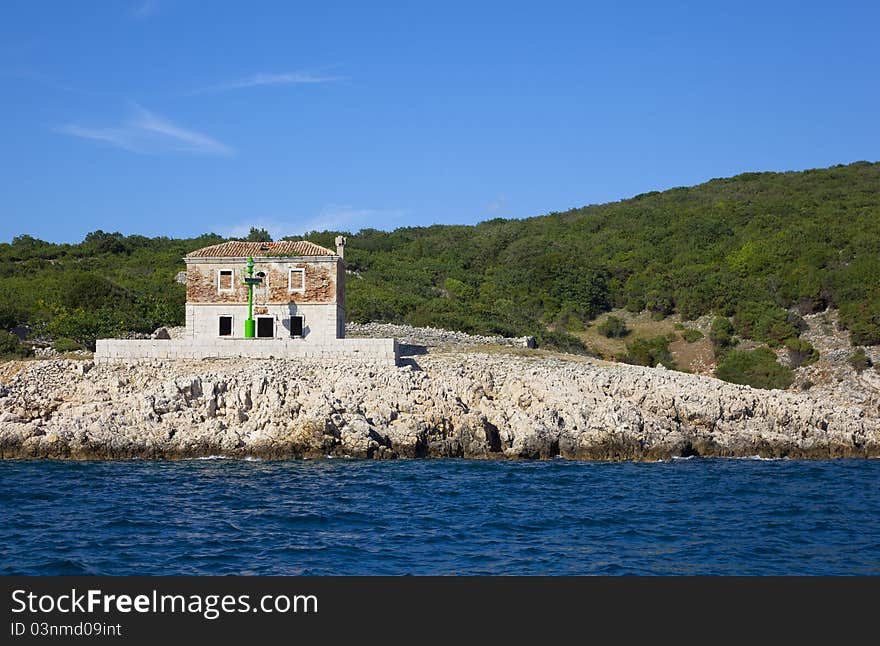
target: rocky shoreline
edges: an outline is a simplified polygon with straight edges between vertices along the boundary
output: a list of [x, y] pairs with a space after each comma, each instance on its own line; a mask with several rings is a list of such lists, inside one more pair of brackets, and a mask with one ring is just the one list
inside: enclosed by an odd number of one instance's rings
[[94, 365], [88, 361], [54, 359], [5, 364], [0, 392], [0, 458], [116, 459], [129, 458], [170, 459], [215, 456], [273, 458], [355, 457], [360, 458], [452, 457], [514, 459], [655, 460], [683, 456], [826, 458], [843, 457], [880, 457], [880, 416], [875, 409], [793, 392], [759, 390], [694, 375], [521, 349], [470, 348], [466, 351], [417, 353], [397, 367], [274, 360], [159, 361], [135, 365]]

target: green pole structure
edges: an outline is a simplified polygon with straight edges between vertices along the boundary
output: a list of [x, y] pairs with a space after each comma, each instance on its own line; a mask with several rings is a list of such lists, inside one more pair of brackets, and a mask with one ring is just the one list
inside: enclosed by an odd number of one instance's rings
[[[245, 321], [244, 334], [244, 338], [255, 338], [255, 323], [253, 317], [253, 284], [252, 280], [248, 280], [248, 316]], [[247, 262], [247, 267], [248, 277], [252, 279], [253, 277], [254, 262], [252, 257], [248, 257]]]

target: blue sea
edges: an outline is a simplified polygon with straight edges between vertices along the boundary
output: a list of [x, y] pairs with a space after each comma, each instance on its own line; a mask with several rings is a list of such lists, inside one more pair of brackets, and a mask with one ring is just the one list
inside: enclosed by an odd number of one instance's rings
[[799, 461], [692, 459], [653, 463], [625, 463], [438, 460], [362, 461], [355, 460], [259, 461], [212, 459], [167, 462], [133, 461], [78, 462], [0, 461], [0, 574], [53, 575], [267, 574], [284, 575], [502, 575], [880, 574], [880, 460]]

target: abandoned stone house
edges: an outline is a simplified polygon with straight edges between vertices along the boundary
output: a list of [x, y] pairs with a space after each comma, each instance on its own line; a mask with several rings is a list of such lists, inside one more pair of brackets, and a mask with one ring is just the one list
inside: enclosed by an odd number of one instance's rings
[[[345, 338], [345, 285], [344, 238], [339, 236], [334, 251], [307, 241], [288, 241], [259, 243], [231, 241], [196, 250], [185, 256], [186, 326], [183, 338], [127, 339], [98, 339], [95, 356], [97, 362], [178, 359], [213, 359], [218, 358], [352, 360], [397, 364], [400, 348], [394, 338]], [[253, 287], [254, 339], [245, 336], [245, 321], [249, 314], [247, 278], [258, 278]], [[253, 277], [247, 273], [248, 258], [253, 258]]]
[[248, 287], [245, 283], [247, 259], [254, 258], [253, 275], [261, 280], [253, 289], [253, 314], [257, 338], [296, 339], [311, 343], [343, 338], [345, 334], [345, 291], [344, 238], [338, 237], [336, 252], [308, 241], [252, 242], [232, 241], [196, 250], [186, 256], [186, 335], [195, 338], [244, 338], [244, 322], [248, 315]]

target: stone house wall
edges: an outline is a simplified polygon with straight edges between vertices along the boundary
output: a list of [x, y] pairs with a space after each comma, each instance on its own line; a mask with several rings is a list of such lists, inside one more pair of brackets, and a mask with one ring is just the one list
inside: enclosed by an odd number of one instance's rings
[[[254, 277], [261, 271], [265, 274], [263, 286], [254, 288], [254, 318], [268, 317], [274, 320], [274, 339], [291, 339], [291, 316], [303, 316], [303, 336], [295, 341], [313, 344], [344, 337], [345, 312], [344, 297], [344, 263], [339, 257], [290, 258], [272, 258], [254, 257]], [[243, 279], [247, 276], [246, 258], [187, 258], [186, 337], [192, 339], [225, 339], [219, 335], [219, 316], [232, 316], [232, 338], [243, 338], [247, 309], [248, 291]], [[222, 284], [220, 278], [220, 271], [232, 271], [231, 284]], [[290, 270], [302, 270], [302, 276], [296, 271], [291, 279]]]

